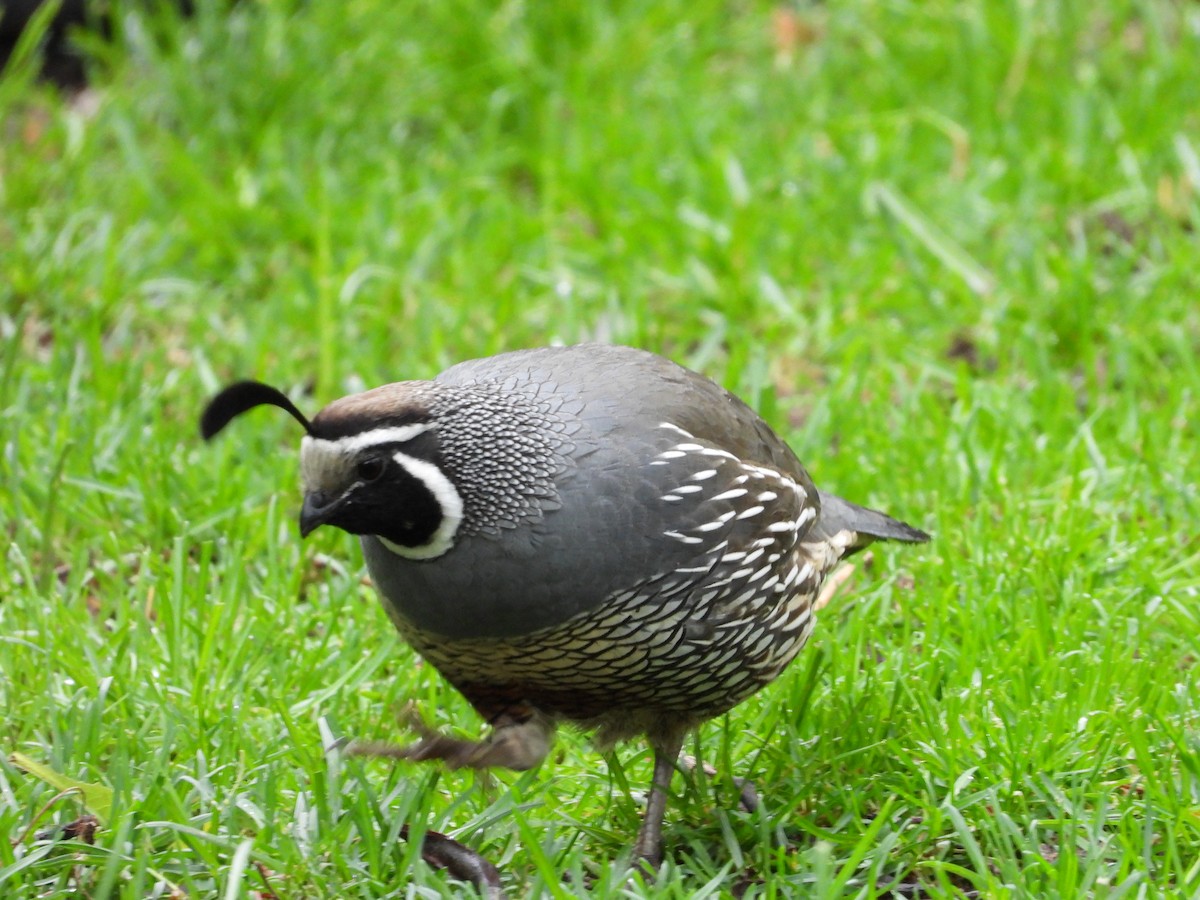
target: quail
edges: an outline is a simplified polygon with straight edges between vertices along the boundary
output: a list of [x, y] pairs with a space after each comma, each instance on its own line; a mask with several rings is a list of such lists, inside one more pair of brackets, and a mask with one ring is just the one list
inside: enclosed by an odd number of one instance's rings
[[488, 738], [474, 743], [422, 729], [419, 741], [396, 754], [412, 759], [439, 759], [454, 767], [529, 769], [544, 760], [561, 720], [595, 730], [601, 747], [644, 734], [654, 752], [653, 779], [633, 855], [655, 867], [660, 861], [667, 790], [686, 733], [772, 682], [804, 646], [815, 624], [813, 604], [825, 577], [839, 560], [877, 539], [924, 543], [929, 535], [893, 518], [819, 490], [795, 454], [750, 407], [711, 380], [651, 353], [622, 346], [584, 344], [510, 352], [457, 364], [430, 381], [397, 382], [333, 401], [309, 421], [280, 391], [254, 381], [234, 383], [212, 399], [200, 422], [206, 440], [249, 408], [268, 403], [285, 409], [303, 425], [301, 536], [327, 524], [359, 536], [366, 564], [387, 613], [404, 639], [457, 689], [492, 727]]

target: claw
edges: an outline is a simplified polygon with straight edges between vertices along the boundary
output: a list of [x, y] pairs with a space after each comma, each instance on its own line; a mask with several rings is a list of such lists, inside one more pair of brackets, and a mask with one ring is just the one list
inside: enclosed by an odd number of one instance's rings
[[398, 745], [385, 742], [352, 742], [345, 751], [351, 755], [380, 757], [418, 761], [441, 760], [449, 767], [474, 769], [505, 768], [519, 771], [534, 768], [548, 756], [554, 732], [554, 723], [546, 717], [537, 714], [523, 722], [501, 722], [484, 741], [475, 742], [456, 738], [433, 729], [409, 706], [400, 716], [408, 728], [418, 735], [418, 741], [409, 745]]

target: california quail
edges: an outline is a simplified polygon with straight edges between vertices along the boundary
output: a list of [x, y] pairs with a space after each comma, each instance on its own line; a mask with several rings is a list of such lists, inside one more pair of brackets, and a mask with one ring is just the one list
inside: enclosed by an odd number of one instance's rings
[[559, 719], [597, 729], [601, 745], [644, 734], [655, 751], [653, 783], [634, 855], [658, 865], [667, 789], [686, 731], [728, 710], [776, 678], [804, 645], [814, 626], [812, 604], [827, 573], [842, 557], [879, 538], [922, 543], [929, 536], [909, 525], [818, 490], [794, 453], [746, 404], [710, 380], [650, 353], [619, 346], [590, 344], [507, 353], [455, 365], [431, 381], [399, 382], [336, 400], [309, 422], [279, 391], [251, 381], [232, 385], [212, 400], [201, 422], [207, 439], [245, 410], [264, 403], [283, 407], [303, 424], [301, 535], [328, 524], [360, 536], [367, 565], [387, 612], [403, 637], [453, 685], [493, 727], [489, 738], [477, 744], [427, 732], [400, 756], [443, 759], [452, 766], [531, 768], [547, 755]]

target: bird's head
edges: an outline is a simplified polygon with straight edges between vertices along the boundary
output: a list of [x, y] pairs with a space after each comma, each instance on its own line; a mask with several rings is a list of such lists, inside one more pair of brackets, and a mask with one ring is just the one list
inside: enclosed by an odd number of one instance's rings
[[210, 440], [237, 416], [259, 405], [274, 405], [288, 412], [305, 428], [300, 461], [304, 495], [299, 527], [303, 537], [322, 525], [330, 525], [356, 535], [374, 535], [399, 556], [417, 560], [438, 558], [452, 548], [464, 516], [464, 502], [444, 463], [432, 400], [437, 387], [429, 382], [399, 382], [340, 399], [323, 408], [310, 422], [281, 391], [255, 381], [241, 381], [226, 388], [211, 400], [201, 419], [202, 436]]

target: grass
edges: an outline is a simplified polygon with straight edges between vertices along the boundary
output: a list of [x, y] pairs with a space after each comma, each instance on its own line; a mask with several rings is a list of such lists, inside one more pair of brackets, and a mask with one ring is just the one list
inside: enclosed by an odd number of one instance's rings
[[[193, 20], [119, 7], [113, 44], [92, 43], [94, 92], [72, 99], [34, 82], [28, 55], [0, 77], [0, 522], [8, 539], [0, 580], [0, 889], [3, 896], [424, 897], [469, 891], [423, 863], [399, 827], [446, 831], [497, 863], [512, 896], [1115, 897], [1192, 896], [1200, 892], [1200, 548], [1197, 541], [1200, 297], [1200, 11], [1181, 2], [958, 2], [505, 4], [265, 3], [198, 4]], [[196, 416], [223, 382], [252, 375], [286, 387], [307, 411], [360, 386], [431, 375], [455, 360], [523, 346], [597, 338], [646, 346], [703, 370], [750, 400], [789, 439], [824, 488], [885, 508], [935, 533], [928, 548], [883, 548], [825, 614], [812, 644], [775, 685], [700, 732], [690, 748], [722, 773], [677, 780], [667, 825], [668, 871], [651, 885], [614, 868], [635, 832], [650, 765], [644, 747], [625, 746], [611, 768], [569, 730], [541, 770], [492, 779], [349, 759], [323, 749], [340, 737], [399, 738], [393, 710], [410, 699], [442, 725], [482, 733], [466, 703], [400, 644], [367, 586], [353, 540], [334, 532], [300, 543], [295, 529], [297, 428], [280, 415], [258, 414], [209, 447], [197, 440]], [[14, 751], [114, 794], [94, 844], [37, 840], [38, 831], [78, 818], [83, 807], [5, 761]], [[760, 813], [737, 812], [731, 774], [752, 776], [765, 796]]]

